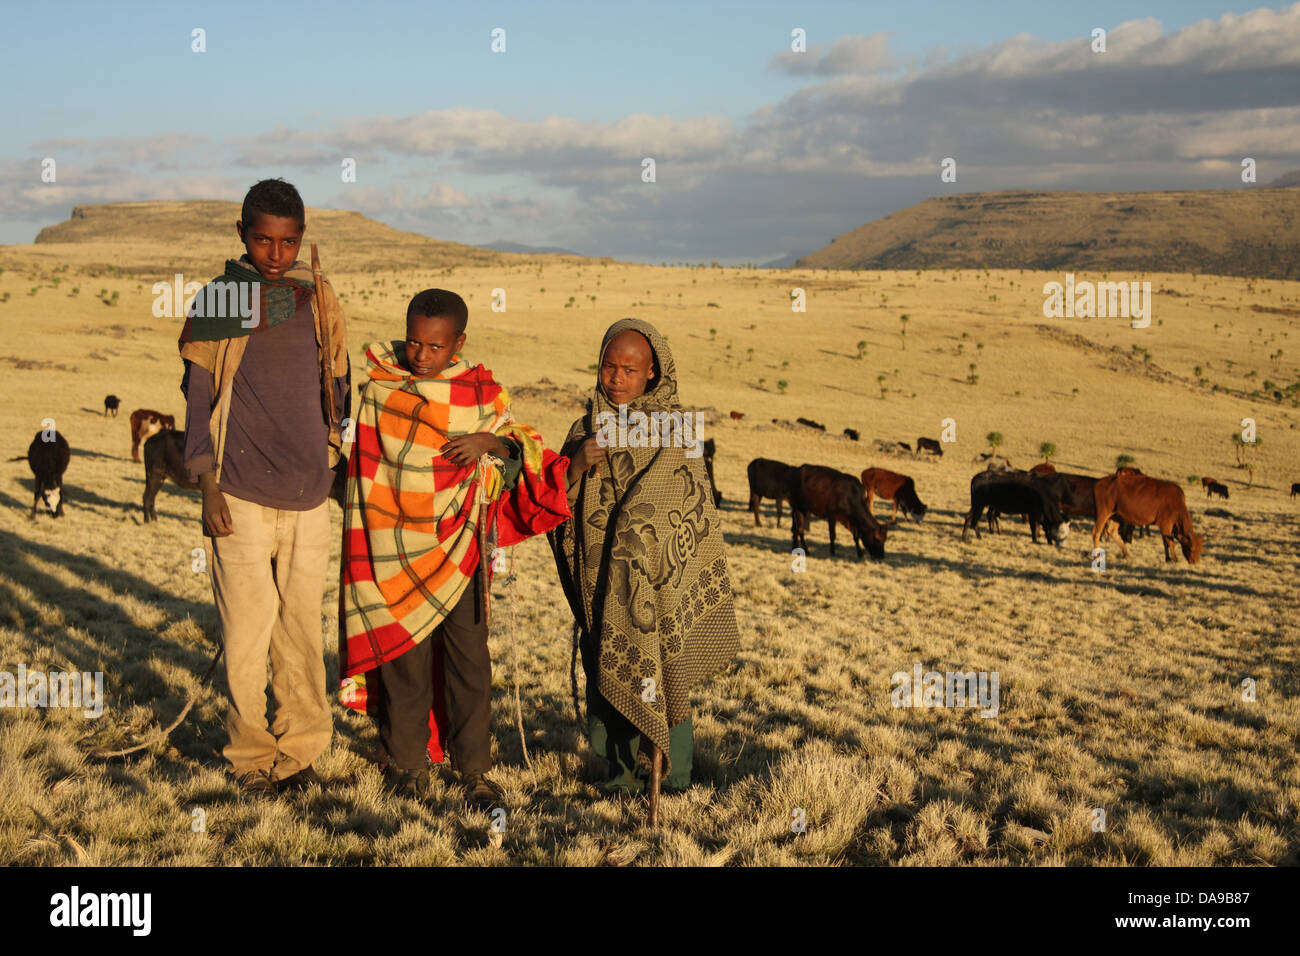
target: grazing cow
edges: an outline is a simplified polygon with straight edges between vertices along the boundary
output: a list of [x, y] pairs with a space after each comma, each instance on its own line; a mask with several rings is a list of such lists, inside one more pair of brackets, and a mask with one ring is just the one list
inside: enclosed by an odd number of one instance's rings
[[132, 461], [140, 462], [139, 450], [143, 441], [165, 428], [175, 430], [175, 424], [173, 416], [146, 409], [138, 409], [131, 414], [130, 421], [132, 436]]
[[70, 448], [66, 439], [56, 430], [51, 441], [43, 440], [44, 432], [38, 432], [31, 443], [26, 456], [14, 457], [11, 461], [27, 460], [34, 476], [35, 495], [30, 518], [35, 519], [38, 505], [43, 502], [49, 513], [55, 518], [63, 516], [64, 497], [62, 493], [62, 478], [70, 459]]
[[[1178, 484], [1145, 476], [1135, 470], [1121, 469], [1114, 474], [1097, 480], [1094, 490], [1097, 518], [1093, 533], [1093, 547], [1097, 546], [1099, 530], [1113, 514], [1138, 527], [1154, 522], [1160, 527], [1166, 560], [1176, 562], [1177, 557], [1171, 546], [1176, 540], [1190, 564], [1197, 564], [1202, 552], [1204, 538], [1194, 533], [1182, 489]], [[1122, 555], [1127, 556], [1126, 544], [1121, 542]]]
[[723, 497], [716, 487], [714, 475], [714, 459], [716, 451], [716, 445], [714, 439], [708, 439], [703, 442], [703, 456], [706, 471], [712, 492], [713, 501], [716, 508], [720, 507]]
[[750, 493], [749, 510], [753, 513], [756, 526], [761, 526], [759, 515], [759, 507], [762, 498], [774, 498], [776, 503], [776, 521], [778, 528], [781, 516], [781, 501], [790, 499], [789, 482], [793, 466], [772, 459], [756, 458], [749, 463], [747, 470]]
[[1058, 473], [1055, 467], [1048, 462], [1044, 462], [1034, 466], [1029, 470], [1029, 474], [1034, 475], [1049, 475]]
[[918, 458], [922, 451], [927, 451], [937, 456], [941, 457], [943, 453], [940, 442], [937, 440], [924, 437], [918, 437], [916, 444], [916, 454]]
[[859, 433], [855, 430], [851, 428], [845, 428], [843, 432], [844, 436], [854, 441], [859, 441], [860, 437]]
[[871, 512], [874, 496], [878, 494], [883, 499], [893, 501], [893, 508], [890, 518], [891, 523], [895, 520], [901, 504], [905, 514], [919, 522], [927, 511], [927, 507], [920, 500], [915, 491], [913, 479], [911, 477], [880, 468], [867, 468], [861, 474], [861, 481], [864, 489], [867, 511]]
[[[995, 461], [991, 461], [984, 471], [978, 473], [971, 479], [971, 490], [972, 502], [978, 488], [991, 483], [1010, 481], [1032, 484], [1038, 488], [1060, 509], [1064, 500], [1072, 494], [1071, 486], [1057, 474], [1037, 474], [1016, 469], [1005, 468]], [[1000, 533], [999, 515], [1003, 511], [994, 504], [989, 504], [987, 517], [989, 533]], [[1094, 513], [1090, 503], [1086, 515], [1090, 516]], [[1027, 520], [1027, 515], [1022, 513], [1022, 521]], [[1091, 494], [1091, 485], [1087, 490]]]
[[792, 517], [793, 546], [806, 551], [806, 528], [810, 518], [825, 518], [829, 524], [830, 554], [834, 556], [836, 522], [842, 523], [851, 531], [859, 559], [864, 547], [873, 559], [883, 559], [887, 530], [867, 511], [862, 484], [850, 475], [822, 466], [804, 465], [792, 470], [788, 479]]
[[1216, 483], [1216, 480], [1208, 476], [1203, 476], [1201, 479], [1202, 486], [1206, 491], [1207, 497], [1209, 497], [1209, 488], [1211, 485]]
[[[1097, 479], [1093, 477], [1070, 473], [1058, 473], [1051, 481], [1054, 490], [1059, 492], [1058, 502], [1063, 516], [1067, 518], [1081, 517], [1096, 520], [1095, 486]], [[1134, 526], [1116, 518], [1112, 518], [1103, 530], [1102, 537], [1114, 541], [1118, 530], [1119, 539], [1127, 543], [1131, 540], [1135, 530]], [[1140, 530], [1145, 534], [1145, 529]]]
[[[991, 461], [984, 471], [976, 473], [971, 479], [970, 488], [971, 497], [973, 502], [977, 488], [996, 481], [1015, 480], [1025, 482], [1029, 481], [1029, 474], [1021, 470], [1006, 468], [996, 462]], [[987, 517], [988, 529], [990, 533], [1000, 533], [1000, 527], [998, 520], [999, 510], [994, 507], [989, 507]]]
[[744, 416], [744, 413], [732, 410], [730, 414], [731, 419], [737, 421], [743, 420]]
[[798, 423], [808, 427], [823, 431], [825, 431], [825, 426], [813, 420], [800, 417], [796, 419]]
[[974, 526], [978, 539], [981, 535], [977, 523], [984, 508], [996, 508], [1000, 513], [1024, 514], [1029, 522], [1032, 540], [1036, 543], [1038, 526], [1042, 525], [1048, 542], [1059, 547], [1069, 532], [1069, 522], [1065, 520], [1051, 494], [1039, 482], [1005, 477], [973, 486], [971, 509], [964, 521], [962, 540], [968, 540], [968, 531]]
[[1294, 483], [1291, 485], [1290, 496], [1293, 498], [1300, 494], [1300, 483]]
[[1212, 482], [1207, 488], [1207, 497], [1217, 495], [1225, 499], [1229, 499], [1229, 490], [1225, 485], [1217, 482]]
[[166, 479], [170, 478], [177, 486], [187, 490], [198, 490], [199, 483], [190, 479], [184, 464], [185, 432], [173, 429], [164, 429], [151, 436], [144, 442], [143, 449], [145, 476], [145, 487], [142, 501], [145, 522], [156, 521], [155, 504], [156, 498]]
[[110, 394], [105, 397], [104, 402], [104, 414], [107, 418], [111, 411], [111, 415], [116, 418], [119, 407], [120, 401], [118, 397]]

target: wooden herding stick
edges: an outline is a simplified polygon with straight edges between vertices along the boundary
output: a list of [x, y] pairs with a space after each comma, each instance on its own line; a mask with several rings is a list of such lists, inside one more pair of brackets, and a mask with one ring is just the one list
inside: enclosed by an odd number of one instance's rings
[[330, 324], [326, 315], [324, 305], [323, 280], [317, 246], [313, 241], [311, 245], [311, 265], [315, 290], [317, 321], [319, 326], [324, 355], [321, 361], [322, 388], [328, 423], [331, 430], [337, 423], [333, 387], [332, 345]]
[[651, 828], [658, 828], [658, 816], [659, 800], [662, 778], [663, 753], [656, 743], [652, 751], [650, 790], [650, 802], [648, 823]]

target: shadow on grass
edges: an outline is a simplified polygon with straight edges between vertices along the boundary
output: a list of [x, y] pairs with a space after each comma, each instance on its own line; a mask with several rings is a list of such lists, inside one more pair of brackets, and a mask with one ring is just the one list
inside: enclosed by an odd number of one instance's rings
[[[124, 501], [107, 498], [81, 486], [64, 482], [63, 488], [64, 517], [79, 504], [112, 509], [126, 513], [134, 518], [136, 524], [143, 524], [142, 490], [139, 498], [135, 502]], [[31, 506], [0, 491], [0, 504], [22, 509], [30, 513]], [[169, 484], [163, 487], [169, 494], [200, 502], [201, 492], [185, 492]], [[199, 520], [199, 511], [189, 516], [159, 509], [155, 513], [160, 517], [166, 517], [184, 521]], [[35, 496], [35, 479], [28, 478], [19, 480], [24, 489]], [[143, 479], [124, 478], [124, 480], [143, 485]]]
[[[121, 714], [138, 704], [158, 713], [158, 726], [164, 726], [182, 709], [188, 692], [172, 688], [154, 665], [164, 659], [194, 675], [194, 684], [210, 665], [217, 639], [212, 605], [176, 596], [131, 572], [60, 548], [30, 541], [0, 529], [0, 565], [9, 579], [34, 593], [34, 603], [29, 603], [2, 581], [3, 602], [22, 622], [22, 629], [36, 637], [45, 648], [83, 670], [105, 670], [106, 714]], [[87, 590], [71, 588], [36, 565], [37, 560], [63, 567], [85, 582], [96, 582], [114, 593], [128, 595], [163, 612], [167, 624], [151, 627], [138, 625], [126, 609]], [[190, 718], [172, 734], [171, 742], [181, 750], [197, 748], [204, 757], [210, 755], [219, 726], [196, 731]], [[190, 646], [161, 638], [158, 631], [188, 618], [198, 623], [209, 643]], [[225, 694], [224, 672], [219, 666], [209, 685], [214, 692]], [[43, 623], [49, 614], [35, 604], [55, 608], [61, 619], [56, 623]], [[72, 633], [74, 627], [88, 632], [94, 640], [81, 639]], [[95, 735], [113, 737], [113, 727], [108, 723]], [[144, 739], [150, 738], [155, 728], [144, 731]]]

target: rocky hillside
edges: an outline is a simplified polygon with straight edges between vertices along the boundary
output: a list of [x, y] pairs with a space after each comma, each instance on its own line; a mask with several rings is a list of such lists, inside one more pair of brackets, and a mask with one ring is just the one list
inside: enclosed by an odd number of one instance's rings
[[1057, 270], [1190, 272], [1234, 276], [1300, 279], [1300, 189], [1259, 187], [1228, 190], [1140, 192], [1045, 192], [1015, 191], [964, 194], [929, 199], [834, 238], [830, 245], [797, 261], [797, 267], [853, 269], [933, 269], [966, 268]]

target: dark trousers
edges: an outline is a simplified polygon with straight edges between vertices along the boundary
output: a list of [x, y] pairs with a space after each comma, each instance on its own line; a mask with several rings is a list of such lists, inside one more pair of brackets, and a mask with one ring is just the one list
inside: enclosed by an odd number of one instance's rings
[[477, 572], [450, 613], [430, 636], [400, 656], [380, 666], [385, 702], [379, 725], [380, 737], [394, 765], [401, 770], [420, 770], [428, 766], [429, 716], [434, 704], [435, 647], [441, 647], [446, 707], [451, 732], [443, 744], [461, 773], [485, 772], [491, 768], [490, 709], [491, 663], [488, 646], [488, 630], [480, 611], [480, 576]]

